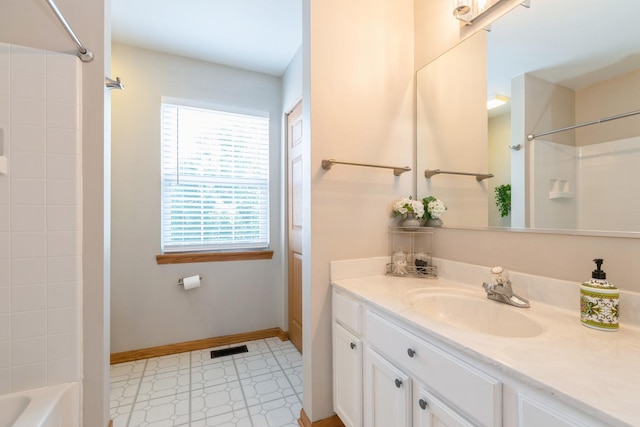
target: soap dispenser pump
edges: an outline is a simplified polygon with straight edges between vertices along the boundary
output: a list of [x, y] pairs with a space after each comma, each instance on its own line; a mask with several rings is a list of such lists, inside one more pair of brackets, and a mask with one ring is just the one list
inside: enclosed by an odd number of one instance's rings
[[619, 330], [619, 291], [615, 286], [606, 280], [606, 273], [600, 268], [603, 263], [603, 259], [594, 259], [596, 266], [596, 270], [593, 270], [591, 279], [581, 284], [580, 289], [581, 320], [582, 324], [588, 327], [600, 330], [611, 331]]

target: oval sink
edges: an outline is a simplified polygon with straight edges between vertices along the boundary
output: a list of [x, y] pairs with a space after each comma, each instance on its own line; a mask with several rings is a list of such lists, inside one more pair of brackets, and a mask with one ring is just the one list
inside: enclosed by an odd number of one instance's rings
[[473, 293], [460, 290], [446, 289], [419, 289], [407, 293], [403, 298], [403, 302], [414, 311], [421, 315], [456, 327], [491, 335], [505, 337], [533, 337], [543, 332], [543, 328], [535, 321], [517, 310], [528, 310], [514, 307], [486, 299]]

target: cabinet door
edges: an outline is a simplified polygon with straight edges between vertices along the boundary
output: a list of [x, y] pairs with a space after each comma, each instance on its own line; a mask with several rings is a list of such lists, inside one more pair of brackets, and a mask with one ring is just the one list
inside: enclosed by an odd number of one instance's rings
[[411, 427], [411, 381], [407, 375], [371, 348], [366, 348], [364, 365], [365, 369], [364, 388], [365, 401], [364, 406], [364, 425], [368, 427]]
[[539, 426], [554, 427], [577, 427], [587, 425], [600, 425], [596, 420], [581, 420], [573, 419], [571, 416], [574, 411], [559, 404], [552, 406], [533, 399], [525, 395], [520, 395], [519, 410], [520, 415], [519, 426], [524, 427], [535, 427]]
[[362, 347], [361, 340], [349, 332], [345, 328], [334, 322], [333, 327], [333, 364], [334, 410], [346, 427], [362, 427]]
[[414, 409], [414, 427], [473, 427], [474, 425], [468, 421], [453, 409], [430, 393], [424, 387], [416, 385], [415, 388], [413, 405]]

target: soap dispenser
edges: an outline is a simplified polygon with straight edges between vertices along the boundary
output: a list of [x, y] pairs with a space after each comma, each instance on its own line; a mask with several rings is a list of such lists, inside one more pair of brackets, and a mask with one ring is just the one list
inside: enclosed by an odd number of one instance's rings
[[592, 273], [592, 279], [581, 284], [580, 289], [581, 320], [582, 324], [588, 327], [600, 330], [611, 331], [619, 330], [619, 292], [617, 288], [606, 280], [606, 274], [601, 268], [604, 259], [593, 259], [596, 264], [596, 269]]

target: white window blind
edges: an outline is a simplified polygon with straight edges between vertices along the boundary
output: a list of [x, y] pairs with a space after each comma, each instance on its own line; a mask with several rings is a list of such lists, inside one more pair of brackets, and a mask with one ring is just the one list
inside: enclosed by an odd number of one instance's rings
[[245, 115], [163, 103], [162, 108], [162, 240], [163, 252], [232, 250], [268, 248], [269, 244], [269, 161], [268, 117]]

